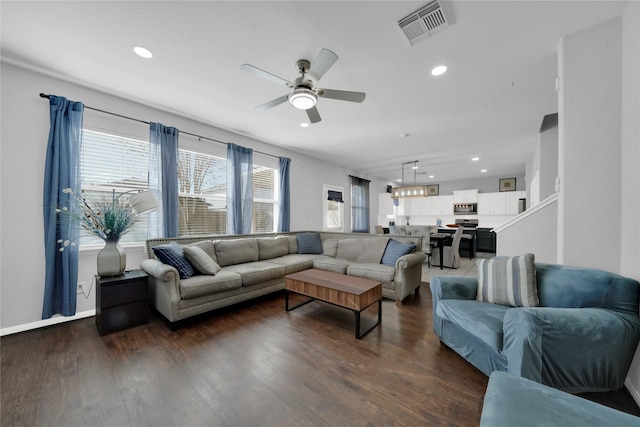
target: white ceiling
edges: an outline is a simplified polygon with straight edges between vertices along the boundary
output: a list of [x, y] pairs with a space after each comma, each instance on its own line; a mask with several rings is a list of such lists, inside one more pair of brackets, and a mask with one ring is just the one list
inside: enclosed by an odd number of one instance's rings
[[[418, 183], [523, 175], [544, 115], [557, 112], [555, 81], [557, 73], [557, 50], [561, 37], [622, 14], [627, 1], [451, 1], [454, 25], [413, 47], [408, 43], [395, 23], [427, 3], [423, 1], [265, 1], [61, 2], [1, 1], [1, 53], [4, 60], [40, 70], [265, 141], [339, 164], [365, 175], [391, 181], [400, 177], [402, 162], [419, 160]], [[341, 57], [320, 81], [320, 87], [367, 92], [362, 104], [320, 98], [317, 106], [323, 120], [305, 129], [299, 126], [307, 115], [285, 103], [262, 113], [253, 108], [287, 93], [287, 89], [239, 70], [245, 62], [291, 81], [297, 77], [296, 59], [314, 59], [322, 48], [328, 48]], [[147, 46], [155, 56], [148, 61], [132, 54], [133, 45]], [[437, 79], [429, 75], [431, 68], [445, 63], [450, 71]], [[481, 158], [472, 164], [472, 156]]]

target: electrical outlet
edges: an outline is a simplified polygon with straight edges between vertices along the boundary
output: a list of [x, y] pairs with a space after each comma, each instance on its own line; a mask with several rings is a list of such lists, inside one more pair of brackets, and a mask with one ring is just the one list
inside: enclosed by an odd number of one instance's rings
[[78, 282], [77, 287], [77, 294], [83, 294], [84, 292], [84, 287], [86, 284], [86, 282]]

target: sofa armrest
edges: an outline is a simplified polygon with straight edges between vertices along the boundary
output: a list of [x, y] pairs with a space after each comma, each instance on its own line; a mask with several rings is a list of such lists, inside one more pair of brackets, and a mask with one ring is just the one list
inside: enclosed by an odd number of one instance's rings
[[508, 358], [508, 372], [569, 392], [598, 391], [616, 390], [623, 386], [627, 373], [640, 339], [640, 318], [606, 309], [598, 308], [553, 308], [547, 307], [525, 308], [520, 307], [507, 310], [503, 323], [503, 354]]
[[165, 264], [158, 260], [154, 259], [146, 259], [141, 261], [140, 267], [144, 272], [153, 277], [162, 281], [178, 281], [180, 280], [178, 271], [173, 267], [169, 265]]
[[173, 267], [155, 259], [146, 259], [141, 261], [140, 268], [149, 275], [149, 295], [148, 300], [150, 304], [172, 322], [177, 320], [178, 306], [181, 299], [179, 285], [180, 287], [180, 279], [178, 271]]
[[426, 255], [421, 252], [414, 252], [402, 256], [396, 261], [394, 277], [395, 289], [395, 295], [396, 302], [400, 303], [410, 294], [421, 286], [422, 264], [426, 260]]
[[422, 252], [414, 252], [401, 256], [396, 262], [396, 270], [405, 270], [416, 265], [421, 265], [426, 259], [426, 255]]

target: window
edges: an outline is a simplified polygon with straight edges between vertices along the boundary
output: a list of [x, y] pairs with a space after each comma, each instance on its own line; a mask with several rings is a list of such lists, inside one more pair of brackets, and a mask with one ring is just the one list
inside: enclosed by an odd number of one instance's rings
[[276, 196], [278, 185], [276, 181], [278, 175], [278, 171], [271, 168], [253, 165], [253, 210], [252, 233], [271, 232], [275, 231], [277, 222], [278, 205], [278, 201]]
[[369, 209], [369, 185], [370, 181], [365, 179], [359, 178], [354, 176], [350, 176], [351, 180], [351, 228], [352, 232], [368, 233], [370, 232]]
[[[149, 142], [84, 129], [81, 150], [81, 172], [83, 193], [88, 197], [116, 197], [129, 191], [148, 189]], [[226, 234], [226, 159], [207, 154], [179, 148], [178, 157], [179, 202], [179, 236], [195, 235]], [[254, 196], [252, 233], [275, 232], [277, 221], [278, 189], [278, 170], [254, 164], [253, 168]], [[121, 242], [144, 242], [147, 237], [147, 223], [144, 219], [136, 224], [131, 231], [122, 238]], [[101, 238], [82, 235], [80, 245], [102, 244]]]
[[[85, 197], [89, 199], [96, 199], [117, 197], [129, 191], [142, 190], [148, 189], [149, 143], [133, 139], [83, 129], [81, 153], [81, 175], [82, 181], [81, 188]], [[147, 226], [146, 221], [139, 221], [121, 240], [121, 242], [144, 242], [147, 237]], [[86, 235], [81, 232], [80, 245], [102, 244], [102, 240], [95, 236]]]
[[225, 234], [226, 230], [226, 159], [186, 150], [179, 149], [178, 159], [179, 199], [179, 236], [189, 235]]
[[323, 231], [343, 231], [344, 227], [343, 225], [344, 221], [343, 198], [342, 199], [343, 188], [324, 185], [323, 188]]

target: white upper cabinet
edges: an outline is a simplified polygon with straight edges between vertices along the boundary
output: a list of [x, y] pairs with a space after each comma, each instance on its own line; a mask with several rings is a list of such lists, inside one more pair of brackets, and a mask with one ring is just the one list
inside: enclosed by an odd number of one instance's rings
[[480, 193], [478, 195], [478, 215], [516, 215], [518, 212], [518, 199], [526, 196], [526, 191], [516, 191], [514, 192]]
[[438, 216], [453, 215], [453, 196], [445, 195], [447, 196], [431, 196], [427, 197], [427, 203], [429, 215]]
[[460, 203], [478, 203], [478, 189], [472, 189], [468, 190], [461, 190], [453, 191], [453, 203], [457, 204]]
[[429, 197], [420, 197], [411, 199], [411, 206], [410, 215], [429, 215], [429, 210], [428, 201]]

